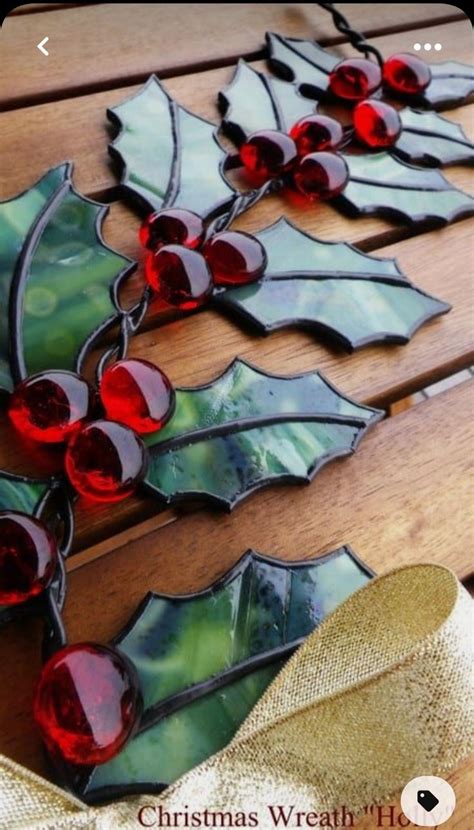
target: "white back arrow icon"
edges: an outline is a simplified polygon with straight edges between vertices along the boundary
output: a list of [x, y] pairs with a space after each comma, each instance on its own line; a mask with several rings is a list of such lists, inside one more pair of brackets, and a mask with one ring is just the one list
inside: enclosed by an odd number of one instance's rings
[[37, 43], [37, 48], [46, 56], [50, 55], [46, 48], [44, 48], [45, 44], [49, 41], [49, 37], [45, 37], [38, 45]]

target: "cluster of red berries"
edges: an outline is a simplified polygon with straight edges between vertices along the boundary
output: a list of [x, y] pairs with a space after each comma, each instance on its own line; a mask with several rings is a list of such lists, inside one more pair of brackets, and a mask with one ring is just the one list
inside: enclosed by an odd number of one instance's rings
[[195, 309], [210, 299], [215, 285], [220, 286], [242, 285], [258, 279], [264, 272], [267, 260], [264, 248], [255, 237], [240, 231], [222, 231], [205, 240], [205, 226], [201, 217], [190, 211], [178, 208], [168, 208], [151, 214], [140, 228], [139, 237], [142, 244], [149, 252], [145, 264], [145, 277], [154, 292], [166, 305], [185, 310]]
[[[316, 114], [304, 117], [293, 126], [288, 134], [277, 130], [264, 130], [253, 133], [240, 148], [240, 157], [243, 165], [256, 183], [262, 183], [268, 179], [288, 176], [299, 191], [312, 200], [326, 200], [336, 197], [344, 190], [349, 178], [348, 167], [343, 157], [336, 152], [345, 139], [343, 128], [339, 122], [327, 116]], [[400, 136], [402, 125], [397, 109], [384, 102], [370, 97], [384, 83], [395, 92], [407, 95], [420, 94], [431, 81], [431, 71], [424, 62], [414, 56], [401, 54], [393, 56], [384, 62], [383, 72], [377, 63], [361, 58], [344, 60], [336, 66], [329, 76], [329, 90], [335, 98], [355, 105], [352, 112], [354, 136], [364, 145], [374, 149], [392, 146]]]

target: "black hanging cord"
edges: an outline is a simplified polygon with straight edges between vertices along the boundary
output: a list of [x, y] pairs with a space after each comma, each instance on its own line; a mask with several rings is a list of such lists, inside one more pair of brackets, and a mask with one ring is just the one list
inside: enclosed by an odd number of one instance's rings
[[334, 24], [337, 30], [347, 37], [353, 47], [367, 58], [371, 55], [375, 57], [381, 69], [383, 68], [383, 57], [376, 47], [366, 41], [365, 37], [360, 33], [352, 29], [346, 17], [331, 3], [317, 3], [320, 7], [327, 11], [332, 15]]

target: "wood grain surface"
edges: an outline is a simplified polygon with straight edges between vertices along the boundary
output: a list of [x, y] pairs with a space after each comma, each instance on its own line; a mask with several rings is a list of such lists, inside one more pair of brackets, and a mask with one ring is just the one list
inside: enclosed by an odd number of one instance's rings
[[[473, 383], [468, 381], [414, 407], [399, 406], [367, 436], [355, 456], [327, 466], [309, 487], [275, 487], [259, 492], [229, 515], [195, 508], [158, 512], [153, 499], [136, 497], [111, 508], [78, 506], [75, 554], [68, 562], [69, 592], [64, 614], [70, 641], [86, 639], [105, 641], [116, 633], [148, 590], [182, 593], [203, 588], [231, 567], [248, 547], [286, 559], [317, 556], [347, 542], [377, 573], [401, 563], [430, 560], [450, 566], [463, 580], [472, 574], [474, 480], [472, 475]], [[75, 160], [75, 185], [87, 194], [113, 202], [103, 230], [108, 243], [140, 263], [122, 297], [125, 304], [139, 296], [143, 286], [142, 253], [137, 241], [138, 218], [118, 199], [117, 176], [106, 151], [112, 132], [106, 123], [105, 110], [132, 94], [153, 70], [165, 78], [168, 91], [195, 112], [217, 122], [216, 94], [230, 81], [237, 58], [242, 55], [263, 69], [263, 33], [269, 30], [332, 44], [340, 56], [354, 54], [327, 15], [314, 4], [96, 4], [25, 4], [8, 17], [1, 31], [3, 69], [0, 79], [1, 200], [31, 185], [49, 167], [70, 158]], [[156, 305], [151, 307], [142, 333], [131, 343], [130, 354], [158, 362], [177, 385], [195, 385], [213, 379], [238, 354], [270, 371], [285, 374], [318, 368], [345, 392], [364, 402], [385, 408], [473, 363], [472, 225], [466, 220], [442, 230], [417, 229], [376, 218], [346, 219], [328, 204], [304, 210], [299, 202], [278, 196], [265, 199], [235, 226], [252, 232], [284, 215], [320, 239], [349, 241], [374, 255], [396, 257], [404, 271], [419, 287], [453, 304], [452, 312], [420, 329], [408, 346], [373, 346], [349, 356], [305, 331], [290, 328], [263, 338], [211, 310], [168, 323]], [[444, 44], [441, 52], [422, 52], [426, 61], [472, 60], [472, 30], [460, 7], [446, 4], [361, 4], [337, 4], [355, 27], [371, 35], [384, 55], [411, 50], [414, 41]], [[5, 670], [0, 688], [0, 751], [35, 770], [47, 774], [31, 720], [32, 689], [40, 668], [41, 623], [32, 619], [0, 630], [0, 661]], [[24, 447], [0, 415], [0, 468], [33, 474], [59, 465], [62, 459]], [[445, 830], [471, 830], [473, 762], [466, 762], [448, 777], [457, 793], [457, 809]], [[472, 170], [455, 165], [444, 172], [454, 185], [472, 192]], [[473, 106], [463, 106], [444, 114], [473, 135]], [[50, 55], [46, 60], [34, 46], [48, 35]], [[375, 830], [376, 820], [368, 817], [356, 822], [360, 830]]]

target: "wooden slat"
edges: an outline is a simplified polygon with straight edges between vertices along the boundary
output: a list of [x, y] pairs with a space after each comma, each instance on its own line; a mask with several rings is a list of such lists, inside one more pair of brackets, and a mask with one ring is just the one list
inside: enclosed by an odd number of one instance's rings
[[[140, 88], [139, 84], [127, 87], [4, 113], [0, 114], [0, 132], [2, 136], [2, 166], [0, 172], [0, 199], [9, 197], [29, 186], [49, 167], [68, 159], [75, 160], [75, 183], [83, 193], [99, 196], [117, 184], [117, 176], [109, 158], [107, 147], [112, 131], [106, 117], [106, 109], [119, 103]], [[233, 73], [233, 66], [171, 78], [166, 81], [166, 87], [177, 100], [197, 114], [215, 121], [219, 120], [216, 104], [218, 91], [227, 85]], [[455, 55], [459, 60], [469, 62], [472, 54], [472, 36], [463, 21], [443, 26], [424, 29], [416, 33], [421, 40], [442, 40], [447, 56]], [[384, 55], [390, 55], [400, 47], [400, 33], [374, 39], [374, 42]], [[468, 133], [472, 131], [472, 112], [465, 107], [447, 113], [448, 117], [463, 124]], [[440, 53], [426, 53], [427, 60], [440, 60]], [[341, 55], [351, 54], [351, 47], [338, 46]], [[265, 69], [265, 62], [255, 62], [255, 68]]]
[[[65, 620], [71, 642], [85, 640], [106, 641], [117, 632], [148, 590], [182, 593], [202, 589], [232, 566], [248, 546], [288, 560], [321, 554], [348, 542], [377, 573], [406, 562], [433, 561], [452, 567], [461, 578], [472, 570], [471, 550], [473, 527], [471, 504], [474, 497], [469, 454], [473, 426], [472, 411], [474, 386], [470, 381], [375, 426], [357, 457], [327, 467], [308, 488], [288, 487], [258, 492], [232, 515], [198, 513], [145, 536], [99, 560], [70, 572]], [[29, 621], [0, 631], [0, 664], [7, 667], [0, 689], [0, 717], [1, 751], [36, 770], [43, 769], [38, 739], [33, 738], [30, 707], [33, 684], [39, 668], [39, 624]]]
[[[459, 223], [451, 228], [416, 237], [377, 251], [380, 256], [396, 256], [405, 272], [425, 290], [450, 302], [453, 307], [452, 312], [424, 326], [407, 346], [372, 346], [350, 355], [321, 343], [311, 333], [295, 329], [276, 332], [267, 337], [252, 334], [230, 319], [213, 311], [205, 311], [139, 335], [130, 343], [130, 355], [149, 359], [162, 367], [177, 385], [194, 385], [207, 382], [218, 375], [235, 356], [239, 355], [271, 372], [289, 374], [319, 368], [339, 387], [362, 402], [382, 407], [473, 363], [472, 336], [473, 295], [469, 270], [458, 263], [471, 261], [471, 235], [468, 223]], [[115, 506], [113, 512], [101, 505], [86, 508], [79, 506], [77, 512], [76, 549], [99, 541], [156, 513], [157, 508], [155, 500], [137, 496]], [[41, 453], [23, 445], [3, 417], [1, 433], [0, 468], [32, 475], [43, 472], [45, 459], [51, 459], [51, 449]], [[169, 519], [171, 513], [167, 510], [159, 519], [160, 523]], [[310, 230], [318, 232], [316, 216]]]
[[42, 13], [48, 11], [57, 11], [61, 9], [68, 9], [80, 6], [93, 5], [88, 3], [46, 3], [22, 3], [10, 12], [10, 15], [20, 15], [36, 13]]
[[[312, 4], [263, 4], [108, 4], [50, 11], [47, 18], [36, 14], [7, 17], [2, 32], [2, 51], [5, 70], [0, 79], [0, 101], [9, 105], [68, 96], [72, 91], [98, 89], [106, 85], [118, 86], [126, 78], [130, 84], [153, 71], [166, 75], [179, 74], [190, 69], [205, 68], [231, 62], [240, 55], [254, 55], [262, 50], [264, 33], [269, 30], [302, 37], [316, 37], [325, 44], [344, 40], [334, 28], [329, 14]], [[446, 4], [412, 4], [402, 7], [398, 4], [338, 4], [341, 11], [348, 14], [353, 26], [371, 35], [392, 29], [459, 18], [463, 14], [457, 8]], [[50, 39], [48, 59], [34, 48], [46, 33]], [[413, 45], [408, 35], [397, 38], [397, 48]], [[26, 54], [28, 58], [28, 72], [23, 71]]]

